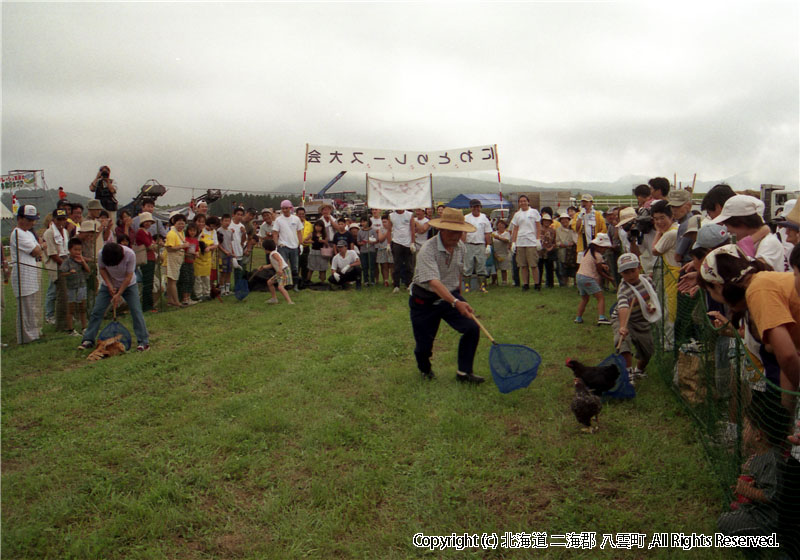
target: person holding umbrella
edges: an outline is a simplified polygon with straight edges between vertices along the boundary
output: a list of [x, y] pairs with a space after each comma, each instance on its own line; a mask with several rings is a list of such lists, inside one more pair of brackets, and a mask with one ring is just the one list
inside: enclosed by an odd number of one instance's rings
[[416, 343], [415, 352], [418, 367], [424, 379], [433, 379], [435, 375], [431, 368], [433, 345], [441, 320], [445, 320], [451, 327], [462, 335], [458, 346], [458, 368], [456, 376], [458, 381], [478, 384], [483, 382], [484, 378], [473, 373], [473, 364], [480, 333], [479, 327], [472, 318], [474, 310], [463, 298], [460, 291], [466, 249], [461, 239], [462, 234], [475, 232], [477, 228], [465, 222], [463, 213], [457, 209], [445, 208], [441, 216], [431, 220], [430, 225], [438, 230], [438, 234], [425, 242], [417, 253], [416, 269], [412, 281], [409, 303], [411, 324]]

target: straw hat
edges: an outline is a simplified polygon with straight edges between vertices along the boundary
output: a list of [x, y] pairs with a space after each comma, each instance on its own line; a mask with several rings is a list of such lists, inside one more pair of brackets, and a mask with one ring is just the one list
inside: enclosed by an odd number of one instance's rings
[[464, 216], [462, 212], [456, 209], [450, 208], [445, 208], [440, 218], [435, 218], [430, 220], [429, 223], [432, 227], [439, 229], [471, 233], [476, 231], [476, 227], [470, 224], [465, 222]]
[[624, 225], [633, 220], [636, 219], [637, 215], [636, 210], [631, 207], [627, 207], [620, 210], [619, 215], [619, 220], [617, 225], [620, 226]]

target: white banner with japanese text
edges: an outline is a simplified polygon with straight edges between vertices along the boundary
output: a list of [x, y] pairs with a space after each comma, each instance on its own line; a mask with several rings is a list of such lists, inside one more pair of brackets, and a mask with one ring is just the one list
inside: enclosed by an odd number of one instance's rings
[[485, 171], [498, 169], [497, 150], [496, 145], [490, 145], [466, 148], [426, 151], [386, 150], [366, 148], [353, 148], [315, 145], [307, 144], [305, 170], [309, 171], [318, 170], [329, 171], [360, 171], [368, 173], [394, 173], [411, 172], [416, 173]]
[[424, 208], [432, 207], [432, 180], [430, 175], [404, 182], [381, 180], [367, 175], [366, 182], [367, 207], [385, 210], [392, 210]]
[[8, 190], [26, 188], [36, 188], [36, 182], [35, 173], [31, 172], [27, 173], [20, 173], [0, 176], [0, 190]]

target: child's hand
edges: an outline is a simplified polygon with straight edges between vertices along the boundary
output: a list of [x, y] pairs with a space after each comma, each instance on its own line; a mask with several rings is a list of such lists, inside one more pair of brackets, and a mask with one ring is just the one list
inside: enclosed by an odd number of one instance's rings
[[737, 480], [735, 491], [737, 494], [741, 494], [745, 496], [750, 496], [750, 490], [754, 488], [754, 481], [750, 477], [746, 477], [740, 476]]
[[627, 337], [629, 333], [628, 327], [624, 326], [620, 326], [618, 331], [621, 339], [623, 339]]

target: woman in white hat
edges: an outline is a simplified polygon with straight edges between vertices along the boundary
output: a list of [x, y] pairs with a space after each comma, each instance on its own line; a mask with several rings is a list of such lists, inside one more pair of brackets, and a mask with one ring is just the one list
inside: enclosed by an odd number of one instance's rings
[[477, 231], [473, 225], [466, 223], [462, 211], [445, 207], [441, 217], [430, 220], [430, 225], [438, 230], [438, 234], [424, 243], [416, 255], [416, 264], [409, 301], [411, 323], [416, 343], [415, 352], [418, 367], [424, 379], [434, 379], [430, 361], [434, 342], [441, 319], [461, 334], [458, 350], [458, 368], [456, 377], [459, 382], [483, 383], [484, 378], [473, 374], [473, 362], [480, 334], [480, 330], [473, 318], [474, 311], [460, 294], [465, 252], [464, 244], [460, 242], [462, 234]]

